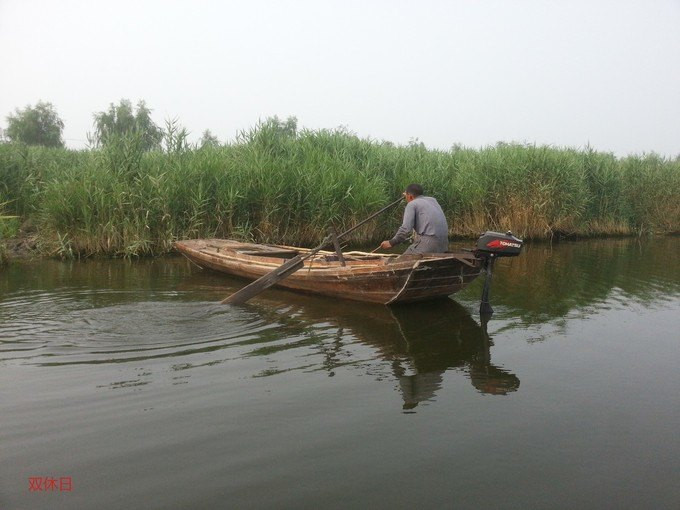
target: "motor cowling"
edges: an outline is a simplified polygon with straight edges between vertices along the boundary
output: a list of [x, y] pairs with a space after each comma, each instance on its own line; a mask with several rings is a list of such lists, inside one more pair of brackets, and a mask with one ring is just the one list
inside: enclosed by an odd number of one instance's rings
[[506, 257], [517, 256], [520, 254], [523, 243], [523, 240], [519, 239], [513, 235], [511, 231], [503, 233], [488, 231], [481, 234], [477, 242], [475, 252], [482, 256], [492, 254], [497, 257]]

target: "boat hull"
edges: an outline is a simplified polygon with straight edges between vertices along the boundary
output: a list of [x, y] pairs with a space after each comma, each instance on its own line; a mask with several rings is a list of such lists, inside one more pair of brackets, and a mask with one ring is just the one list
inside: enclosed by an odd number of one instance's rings
[[[479, 275], [482, 262], [470, 253], [423, 254], [404, 256], [370, 254], [362, 252], [348, 252], [345, 256], [346, 265], [342, 265], [333, 252], [322, 251], [316, 256], [306, 260], [302, 268], [277, 283], [279, 287], [345, 299], [385, 304], [426, 300], [449, 295], [459, 291], [465, 287]], [[255, 280], [274, 270], [295, 254], [309, 251], [302, 248], [268, 245], [259, 245], [219, 239], [179, 241], [175, 244], [175, 248], [198, 266], [251, 280]]]

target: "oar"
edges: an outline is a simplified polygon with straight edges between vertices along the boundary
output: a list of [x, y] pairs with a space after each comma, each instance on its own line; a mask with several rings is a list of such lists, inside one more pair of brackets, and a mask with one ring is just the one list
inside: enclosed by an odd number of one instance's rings
[[[332, 236], [327, 236], [320, 245], [303, 255], [298, 255], [267, 274], [263, 276], [221, 301], [222, 304], [242, 304], [288, 276], [303, 267], [305, 260], [313, 256], [327, 246], [332, 242]], [[371, 220], [402, 201], [404, 197], [401, 197], [370, 216], [343, 233], [337, 235], [337, 239], [341, 239]]]

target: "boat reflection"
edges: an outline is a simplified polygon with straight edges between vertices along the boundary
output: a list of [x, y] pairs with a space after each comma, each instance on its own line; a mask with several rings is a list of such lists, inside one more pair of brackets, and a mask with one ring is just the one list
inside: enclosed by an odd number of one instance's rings
[[[466, 374], [472, 384], [479, 392], [494, 395], [505, 395], [518, 389], [520, 381], [517, 376], [491, 362], [491, 349], [493, 342], [487, 333], [485, 323], [477, 323], [465, 308], [451, 299], [446, 299], [388, 307], [306, 297], [283, 291], [273, 291], [269, 297], [249, 306], [255, 307], [265, 315], [275, 315], [284, 322], [290, 318], [311, 328], [322, 322], [337, 329], [336, 340], [319, 346], [324, 356], [323, 367], [332, 377], [338, 368], [348, 364], [348, 339], [354, 339], [373, 350], [375, 359], [389, 364], [392, 375], [397, 381], [405, 410], [412, 409], [422, 402], [433, 400], [442, 386], [446, 371], [458, 371]], [[374, 367], [369, 364], [368, 369], [370, 374]]]
[[[517, 390], [520, 382], [517, 376], [491, 363], [491, 347], [493, 343], [486, 330], [486, 323], [478, 324], [463, 307], [450, 299], [431, 303], [391, 309], [403, 340], [384, 344], [381, 349], [384, 356], [392, 356], [394, 375], [398, 377], [404, 401], [404, 408], [411, 408], [426, 400], [430, 400], [441, 386], [444, 372], [454, 369], [461, 370], [467, 374], [473, 386], [483, 394], [503, 395]], [[407, 374], [409, 367], [414, 373]]]

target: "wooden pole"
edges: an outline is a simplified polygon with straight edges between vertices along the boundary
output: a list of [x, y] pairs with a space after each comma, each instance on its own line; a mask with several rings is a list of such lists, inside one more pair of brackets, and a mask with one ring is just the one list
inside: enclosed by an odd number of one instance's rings
[[337, 256], [342, 267], [346, 266], [346, 265], [340, 244], [337, 234], [336, 230], [333, 226], [330, 233]]

